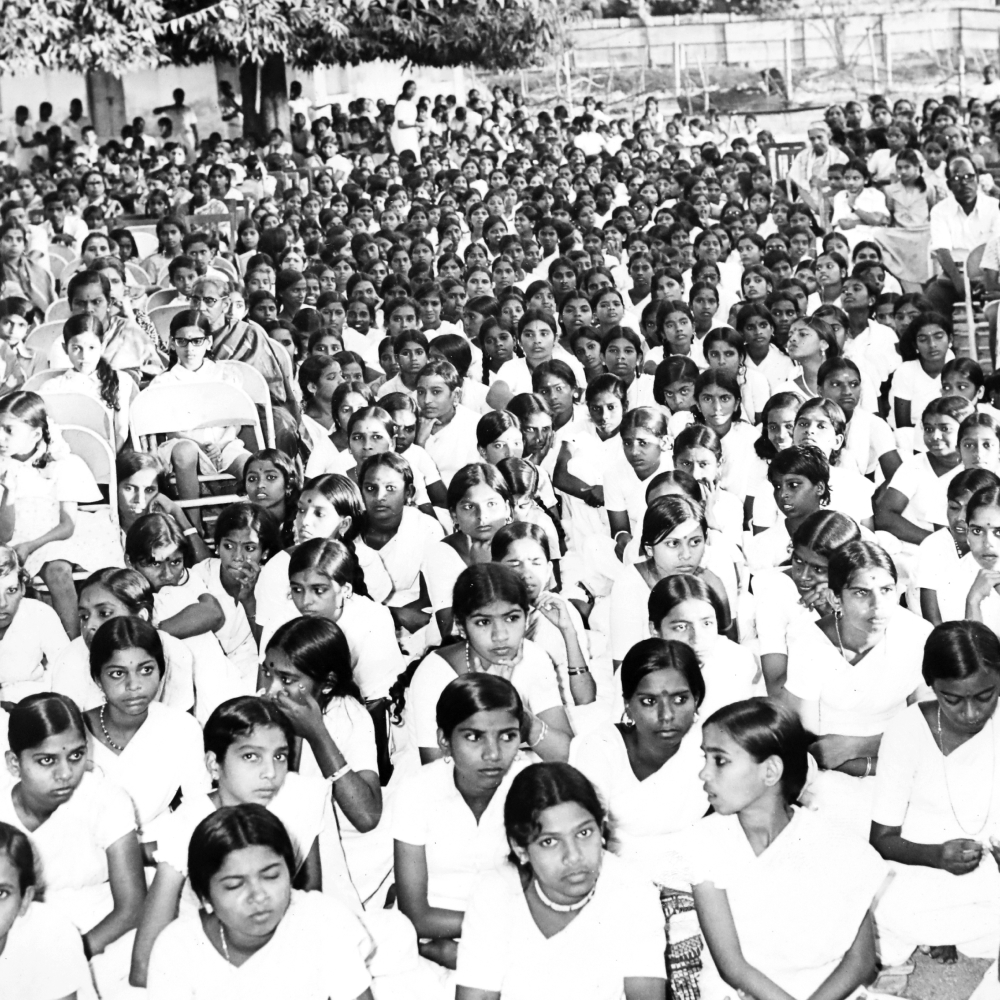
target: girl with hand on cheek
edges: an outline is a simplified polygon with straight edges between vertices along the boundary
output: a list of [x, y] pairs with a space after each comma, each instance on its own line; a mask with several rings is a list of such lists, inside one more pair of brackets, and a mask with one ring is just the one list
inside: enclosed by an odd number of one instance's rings
[[710, 427], [698, 424], [685, 428], [675, 439], [673, 446], [674, 469], [688, 473], [697, 481], [705, 498], [705, 511], [708, 524], [723, 534], [736, 546], [742, 546], [742, 505], [738, 497], [719, 486], [722, 461], [722, 447], [718, 437]]
[[[525, 637], [530, 606], [525, 584], [510, 568], [494, 563], [470, 566], [462, 572], [455, 583], [452, 604], [455, 626], [461, 640], [428, 654], [416, 667], [405, 693], [407, 724], [411, 727], [424, 764], [443, 755], [437, 743], [434, 721], [435, 706], [442, 691], [457, 674], [488, 673], [509, 679], [520, 694], [526, 710], [527, 746], [544, 759], [566, 760], [572, 730], [564, 708], [553, 663], [541, 647]], [[400, 694], [396, 693], [395, 715], [401, 715]]]
[[[755, 698], [722, 708], [704, 721], [702, 742], [705, 764], [701, 774], [713, 813], [691, 828], [685, 853], [690, 868], [696, 911], [708, 946], [700, 981], [703, 1000], [720, 1000], [738, 990], [757, 997], [851, 996], [874, 977], [876, 968], [875, 935], [871, 907], [888, 869], [862, 838], [850, 838], [821, 814], [797, 806], [807, 775], [808, 738], [799, 720], [774, 702]], [[796, 912], [793, 903], [805, 891], [821, 906], [807, 914]]]

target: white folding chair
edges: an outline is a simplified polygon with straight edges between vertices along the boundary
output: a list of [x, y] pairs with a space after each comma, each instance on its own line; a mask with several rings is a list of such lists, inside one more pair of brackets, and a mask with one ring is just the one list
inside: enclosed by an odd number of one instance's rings
[[183, 304], [181, 305], [168, 305], [152, 309], [148, 315], [156, 330], [161, 343], [168, 343], [170, 336], [170, 323], [174, 316], [190, 306]]
[[107, 410], [97, 399], [81, 393], [65, 392], [52, 392], [46, 393], [43, 385], [39, 391], [44, 400], [48, 419], [55, 425], [84, 427], [100, 435], [114, 446], [114, 431], [111, 419]]
[[[85, 426], [64, 425], [59, 428], [59, 432], [72, 453], [78, 456], [86, 463], [98, 485], [107, 487], [108, 503], [79, 504], [80, 511], [105, 511], [113, 520], [117, 520], [117, 486], [115, 450], [104, 436]], [[90, 571], [73, 571], [73, 581], [80, 582], [90, 577]], [[32, 583], [32, 588], [47, 593], [47, 588], [39, 576]]]
[[161, 288], [150, 295], [147, 301], [146, 306], [147, 312], [151, 312], [156, 309], [172, 304], [179, 295], [177, 289], [171, 288], [167, 289]]
[[22, 391], [29, 391], [44, 395], [44, 388], [45, 383], [55, 378], [65, 374], [66, 369], [48, 369], [36, 373], [27, 379], [21, 387]]
[[962, 306], [968, 333], [968, 345], [969, 357], [974, 361], [979, 362], [979, 356], [976, 329], [975, 305], [973, 301], [972, 288], [973, 279], [981, 277], [982, 273], [981, 262], [985, 248], [985, 243], [973, 249], [969, 254], [963, 268], [964, 300]]
[[126, 263], [126, 272], [137, 284], [143, 287], [151, 284], [148, 274], [140, 267], [133, 263]]
[[241, 387], [264, 413], [264, 432], [267, 448], [275, 448], [275, 437], [273, 415], [273, 406], [269, 388], [266, 380], [260, 372], [247, 363], [234, 360], [224, 360], [215, 363], [220, 367], [233, 373], [239, 378]]
[[76, 250], [72, 247], [54, 243], [50, 243], [48, 251], [50, 258], [57, 257], [61, 259], [64, 265], [77, 258]]
[[48, 260], [48, 269], [56, 283], [57, 288], [60, 288], [59, 280], [67, 265], [65, 258], [50, 253]]
[[33, 352], [33, 356], [26, 366], [26, 374], [30, 376], [48, 369], [48, 359], [51, 348], [61, 336], [64, 322], [44, 323], [28, 333], [24, 342], [26, 349]]
[[55, 301], [47, 308], [45, 316], [45, 323], [49, 323], [59, 321], [65, 321], [71, 314], [69, 302], [67, 298], [60, 298]]
[[[257, 451], [265, 447], [257, 408], [252, 398], [242, 388], [223, 382], [212, 382], [186, 385], [152, 385], [141, 391], [131, 405], [130, 422], [133, 443], [141, 450], [155, 451], [158, 436], [214, 427], [239, 425], [253, 427]], [[232, 496], [212, 496], [178, 501], [182, 507], [209, 506], [231, 502]], [[235, 481], [231, 475], [222, 473], [198, 477], [200, 482]]]
[[144, 226], [136, 225], [128, 227], [134, 241], [140, 259], [144, 259], [149, 256], [153, 255], [158, 250], [158, 240], [155, 230], [155, 226]]

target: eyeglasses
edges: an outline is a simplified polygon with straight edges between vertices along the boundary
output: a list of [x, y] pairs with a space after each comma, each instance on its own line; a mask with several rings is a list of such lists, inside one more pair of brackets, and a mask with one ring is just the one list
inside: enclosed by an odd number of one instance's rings
[[207, 340], [207, 336], [200, 336], [202, 337], [184, 338], [173, 337], [172, 340], [175, 345], [179, 346], [195, 348], [203, 346]]
[[967, 183], [976, 182], [977, 178], [977, 174], [968, 173], [966, 174], [958, 174], [952, 175], [952, 180], [956, 182]]
[[202, 304], [206, 305], [210, 309], [215, 307], [221, 300], [216, 297], [204, 297], [196, 295], [189, 296], [190, 303], [194, 306]]

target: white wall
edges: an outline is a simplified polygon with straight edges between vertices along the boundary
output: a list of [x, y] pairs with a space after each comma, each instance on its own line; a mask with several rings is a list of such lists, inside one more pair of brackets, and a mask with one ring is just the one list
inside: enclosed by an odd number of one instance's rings
[[[437, 93], [463, 95], [469, 86], [464, 69], [403, 69], [402, 64], [378, 62], [354, 67], [337, 67], [310, 73], [288, 67], [288, 81], [301, 80], [305, 93], [317, 103], [338, 102], [346, 108], [347, 102], [361, 96], [395, 102], [404, 80], [412, 78], [418, 81], [420, 95]], [[124, 117], [127, 122], [139, 114], [146, 118], [150, 131], [156, 131], [152, 108], [172, 103], [172, 91], [177, 88], [185, 89], [186, 101], [198, 115], [200, 133], [204, 136], [222, 127], [217, 102], [218, 79], [230, 79], [238, 93], [238, 73], [235, 66], [206, 64], [192, 67], [171, 66], [125, 75], [122, 81], [124, 96]], [[44, 101], [52, 102], [54, 121], [67, 117], [70, 99], [80, 98], [87, 108], [86, 78], [80, 74], [44, 71], [0, 76], [0, 117], [13, 120], [16, 105], [28, 105], [32, 122], [37, 118], [39, 104]]]

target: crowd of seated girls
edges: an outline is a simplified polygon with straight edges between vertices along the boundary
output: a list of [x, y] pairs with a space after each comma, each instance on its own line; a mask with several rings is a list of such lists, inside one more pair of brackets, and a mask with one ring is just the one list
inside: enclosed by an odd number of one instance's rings
[[[850, 1000], [866, 989], [902, 993], [918, 948], [942, 964], [1000, 953], [1000, 446], [1000, 384], [956, 345], [944, 300], [956, 257], [922, 290], [892, 233], [971, 197], [960, 185], [979, 172], [979, 132], [942, 164], [937, 135], [963, 114], [926, 105], [920, 134], [912, 105], [873, 103], [863, 143], [836, 106], [779, 185], [765, 166], [768, 138], [663, 118], [654, 99], [617, 137], [593, 115], [510, 118], [500, 91], [495, 124], [528, 144], [468, 146], [446, 167], [447, 127], [414, 160], [412, 150], [277, 194], [258, 191], [235, 235], [196, 228], [198, 213], [225, 199], [226, 176], [188, 178], [198, 201], [163, 208], [156, 252], [140, 261], [131, 232], [94, 225], [55, 282], [18, 206], [1, 206], [0, 250], [0, 740], [0, 994], [35, 1000], [264, 1000], [700, 1000]], [[268, 405], [256, 396], [267, 441], [234, 416], [139, 440], [132, 432], [134, 407], [249, 385], [240, 361], [267, 383]], [[90, 397], [115, 460], [114, 492], [97, 480], [72, 428], [67, 394]], [[48, 341], [30, 334], [60, 293], [66, 306]], [[982, 1000], [1000, 991], [996, 967], [982, 979]]]

